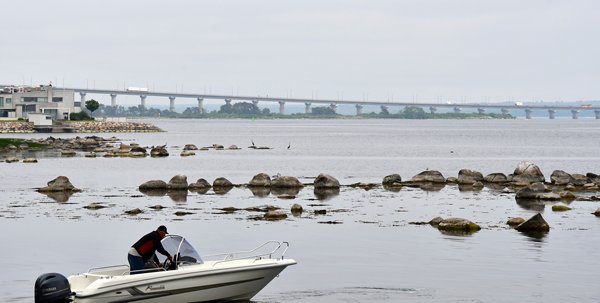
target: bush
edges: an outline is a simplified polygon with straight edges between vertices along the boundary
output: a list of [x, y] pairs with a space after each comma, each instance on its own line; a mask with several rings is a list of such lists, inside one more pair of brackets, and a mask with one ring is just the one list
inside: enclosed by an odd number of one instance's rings
[[75, 121], [87, 120], [91, 120], [90, 116], [84, 111], [82, 111], [78, 113], [71, 113], [70, 116], [70, 120]]

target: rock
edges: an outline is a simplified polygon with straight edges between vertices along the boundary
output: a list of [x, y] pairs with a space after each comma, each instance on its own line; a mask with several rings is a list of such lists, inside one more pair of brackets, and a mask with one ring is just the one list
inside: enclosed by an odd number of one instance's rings
[[157, 211], [161, 210], [166, 207], [163, 206], [158, 204], [156, 205], [148, 207], [150, 208]]
[[185, 145], [183, 150], [186, 151], [194, 150], [198, 150], [197, 146], [193, 144], [187, 144]]
[[207, 151], [210, 149], [207, 147], [203, 147], [198, 150], [202, 151]]
[[571, 177], [572, 178], [571, 183], [576, 186], [584, 186], [587, 182], [588, 184], [588, 180], [587, 176], [580, 174], [572, 174]]
[[276, 178], [271, 181], [271, 187], [274, 188], [300, 188], [304, 186], [296, 177], [290, 176], [281, 176]]
[[515, 198], [518, 199], [525, 199], [548, 200], [557, 200], [561, 199], [560, 195], [552, 192], [546, 192], [546, 188], [545, 185], [539, 182], [536, 182], [525, 187], [517, 191]]
[[600, 208], [598, 208], [593, 214], [596, 216], [600, 217]]
[[80, 191], [80, 190], [74, 187], [66, 176], [58, 176], [58, 177], [52, 180], [47, 183], [47, 187], [40, 188], [37, 192], [50, 192], [71, 191]]
[[508, 225], [512, 227], [515, 227], [525, 222], [525, 219], [520, 217], [516, 217], [512, 218], [508, 218], [510, 219], [505, 223]]
[[448, 218], [441, 221], [437, 226], [438, 229], [443, 231], [458, 232], [475, 232], [481, 229], [480, 226], [468, 220], [461, 218]]
[[441, 173], [438, 171], [428, 170], [420, 173], [414, 176], [411, 180], [413, 182], [421, 182], [440, 183], [445, 183], [445, 179]]
[[193, 190], [197, 190], [208, 189], [212, 187], [210, 183], [208, 183], [208, 181], [202, 178], [200, 178], [194, 183], [189, 184], [188, 189]]
[[530, 162], [526, 161], [522, 161], [517, 167], [514, 172], [509, 178], [511, 182], [524, 182], [528, 183], [539, 182], [544, 182], [545, 178], [538, 166]]
[[271, 179], [269, 175], [265, 173], [260, 173], [256, 175], [255, 175], [249, 183], [248, 186], [253, 187], [267, 187], [271, 186]]
[[544, 219], [540, 213], [538, 213], [532, 217], [528, 220], [517, 226], [516, 230], [523, 232], [548, 232], [550, 228], [548, 224]]
[[575, 199], [577, 197], [570, 191], [563, 191], [559, 193], [559, 196], [564, 200], [571, 201]]
[[391, 175], [385, 176], [382, 182], [383, 185], [392, 186], [395, 184], [393, 183], [401, 184], [402, 180], [401, 176], [398, 174], [393, 174]]
[[271, 221], [282, 220], [287, 218], [287, 215], [284, 213], [280, 211], [269, 211], [264, 215], [264, 219], [267, 220]]
[[571, 183], [572, 179], [571, 175], [561, 170], [556, 170], [552, 172], [550, 179], [551, 179], [551, 183], [557, 185], [566, 185], [570, 183]]
[[141, 190], [166, 190], [168, 187], [167, 183], [161, 180], [150, 180], [152, 181], [148, 181], [140, 185], [139, 188]]
[[5, 159], [5, 162], [8, 163], [14, 163], [19, 162], [19, 159], [15, 157], [9, 157]]
[[144, 152], [131, 152], [127, 155], [129, 155], [129, 157], [136, 158], [143, 158], [147, 156], [148, 155]]
[[480, 182], [484, 180], [483, 176], [480, 172], [467, 169], [461, 169], [458, 174], [457, 183], [460, 184], [472, 184], [476, 182]]
[[132, 215], [136, 215], [144, 212], [141, 209], [137, 208], [134, 209], [125, 211], [125, 214]]
[[143, 153], [144, 155], [145, 156], [147, 152], [146, 148], [141, 147], [139, 146], [135, 146], [137, 147], [132, 147], [130, 150], [131, 153]]
[[13, 151], [17, 150], [18, 149], [15, 145], [11, 144], [10, 144], [6, 146], [6, 149]]
[[327, 174], [321, 173], [315, 178], [314, 183], [314, 188], [338, 188], [341, 186], [340, 185], [339, 181], [335, 178]]
[[242, 148], [240, 148], [236, 145], [232, 145], [228, 147], [228, 150], [239, 150]]
[[224, 150], [224, 146], [220, 144], [213, 144], [212, 147], [213, 148], [216, 150]]
[[278, 195], [277, 198], [282, 199], [295, 199], [296, 197], [295, 195], [285, 194], [280, 194], [282, 195]]
[[29, 149], [29, 145], [25, 144], [21, 144], [20, 146], [19, 144], [19, 149], [25, 151]]
[[196, 154], [194, 152], [190, 151], [182, 151], [180, 154], [181, 157], [195, 156]]
[[167, 183], [167, 188], [170, 190], [187, 190], [188, 188], [187, 176], [183, 175], [177, 175], [173, 177], [172, 177], [168, 184]]
[[96, 210], [105, 208], [107, 207], [101, 204], [102, 203], [93, 202], [88, 205], [83, 207], [83, 208], [92, 210]]
[[89, 152], [91, 153], [86, 153], [85, 156], [87, 158], [96, 158], [96, 153], [94, 152]]
[[27, 158], [22, 161], [24, 163], [38, 163], [38, 160], [34, 158]]
[[591, 182], [598, 185], [599, 183], [600, 185], [600, 176], [596, 174], [589, 172], [586, 175], [586, 176], [590, 183]]
[[165, 157], [169, 156], [169, 154], [166, 148], [166, 146], [158, 146], [153, 148], [152, 148], [150, 153], [151, 157]]
[[571, 208], [567, 206], [563, 205], [553, 205], [552, 207], [552, 211], [560, 212], [565, 211], [571, 210]]
[[291, 213], [295, 216], [296, 216], [300, 215], [303, 211], [303, 209], [301, 205], [297, 204], [293, 204], [291, 208]]
[[65, 157], [69, 157], [77, 155], [75, 154], [77, 153], [73, 150], [61, 150], [61, 156]]
[[429, 224], [436, 227], [440, 224], [439, 223], [443, 221], [443, 218], [441, 217], [436, 217], [434, 218], [427, 223]]
[[227, 179], [223, 177], [219, 177], [213, 181], [213, 187], [216, 188], [228, 188], [233, 187], [233, 184]]
[[183, 216], [193, 214], [195, 213], [192, 212], [178, 211], [174, 213], [174, 215], [179, 216]]
[[450, 177], [446, 178], [446, 183], [455, 184], [459, 183], [458, 182], [458, 178], [454, 177]]

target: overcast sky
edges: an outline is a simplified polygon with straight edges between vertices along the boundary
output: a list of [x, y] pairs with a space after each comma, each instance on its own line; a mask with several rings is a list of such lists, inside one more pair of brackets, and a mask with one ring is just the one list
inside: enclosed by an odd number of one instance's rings
[[600, 1], [501, 0], [327, 1], [295, 1], [273, 0], [256, 1], [106, 0], [99, 1], [65, 0], [2, 0], [0, 55], [0, 84], [36, 84], [52, 82], [57, 86], [109, 88], [128, 86], [147, 87], [151, 90], [227, 94], [333, 98], [404, 101], [478, 101], [531, 100], [600, 100]]

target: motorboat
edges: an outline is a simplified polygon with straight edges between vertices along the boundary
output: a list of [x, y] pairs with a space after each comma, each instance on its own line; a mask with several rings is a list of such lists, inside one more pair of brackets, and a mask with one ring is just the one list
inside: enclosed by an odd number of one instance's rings
[[42, 275], [37, 279], [35, 287], [35, 303], [73, 302], [78, 303], [109, 303], [132, 302], [154, 303], [165, 302], [177, 303], [190, 302], [225, 301], [249, 300], [253, 297], [288, 266], [296, 264], [295, 260], [283, 257], [289, 246], [289, 242], [267, 241], [253, 250], [204, 256], [204, 261], [189, 242], [182, 236], [168, 234], [162, 241], [163, 247], [173, 256], [173, 262], [162, 258], [163, 267], [145, 269], [131, 272], [128, 265], [121, 265], [93, 268], [84, 273], [72, 275], [67, 278], [57, 273], [50, 273]]

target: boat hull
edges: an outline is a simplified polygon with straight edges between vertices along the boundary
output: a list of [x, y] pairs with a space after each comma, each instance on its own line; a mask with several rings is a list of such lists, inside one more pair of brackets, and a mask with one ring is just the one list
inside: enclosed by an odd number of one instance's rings
[[97, 280], [84, 290], [76, 292], [74, 303], [114, 303], [127, 302], [160, 303], [169, 302], [175, 303], [192, 302], [250, 300], [286, 267], [296, 263], [292, 260], [287, 260], [262, 264], [207, 270], [192, 267], [159, 273], [152, 273], [129, 276], [113, 277], [109, 279], [101, 279]]

